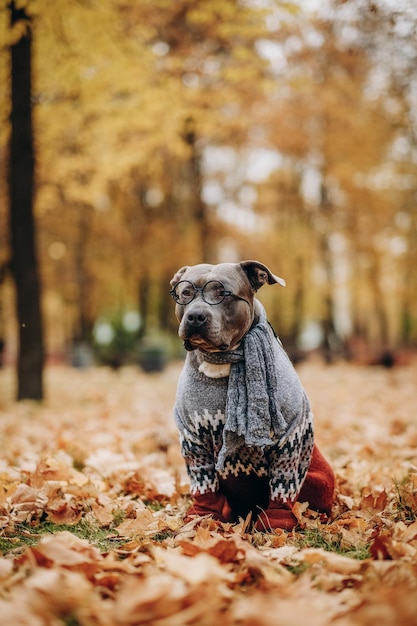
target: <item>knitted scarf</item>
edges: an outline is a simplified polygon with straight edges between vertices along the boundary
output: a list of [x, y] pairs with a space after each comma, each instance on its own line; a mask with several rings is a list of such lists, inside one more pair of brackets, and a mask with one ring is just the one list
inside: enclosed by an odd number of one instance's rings
[[256, 446], [262, 449], [273, 444], [271, 433], [281, 437], [287, 429], [287, 423], [279, 408], [280, 404], [278, 396], [278, 372], [275, 343], [279, 341], [275, 336], [267, 320], [265, 309], [258, 300], [257, 304], [260, 314], [259, 320], [247, 333], [238, 349], [228, 353], [205, 354], [204, 359], [211, 363], [232, 362], [228, 385], [223, 436], [223, 443], [216, 465], [217, 470], [222, 471], [227, 456], [234, 453], [243, 443], [249, 447]]

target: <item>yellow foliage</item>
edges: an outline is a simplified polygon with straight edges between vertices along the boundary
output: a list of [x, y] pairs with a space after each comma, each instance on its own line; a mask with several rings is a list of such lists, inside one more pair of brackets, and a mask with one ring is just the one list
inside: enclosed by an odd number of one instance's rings
[[[299, 289], [303, 289], [306, 309], [315, 318], [322, 316], [321, 304], [335, 286], [319, 278], [330, 234], [343, 235], [352, 257], [349, 290], [363, 316], [377, 316], [377, 290], [373, 290], [375, 271], [392, 277], [396, 309], [388, 301], [381, 304], [391, 318], [392, 336], [398, 339], [401, 314], [409, 318], [416, 334], [416, 284], [408, 279], [415, 264], [415, 168], [411, 156], [415, 132], [408, 112], [411, 105], [406, 77], [416, 80], [406, 62], [401, 80], [396, 78], [393, 67], [381, 67], [374, 51], [392, 44], [394, 24], [365, 7], [344, 17], [335, 1], [333, 19], [320, 19], [288, 2], [255, 3], [230, 0], [89, 0], [24, 0], [16, 5], [26, 7], [33, 32], [33, 105], [37, 166], [36, 214], [39, 218], [40, 251], [47, 288], [60, 290], [63, 299], [76, 307], [78, 277], [75, 268], [78, 228], [86, 207], [95, 217], [90, 220], [83, 269], [91, 277], [91, 309], [97, 311], [112, 298], [135, 301], [137, 283], [145, 274], [164, 281], [178, 264], [202, 261], [203, 247], [214, 262], [225, 241], [232, 241], [237, 256], [254, 256], [286, 271], [289, 286], [284, 323], [290, 332], [294, 324]], [[258, 222], [254, 232], [246, 232], [223, 220], [223, 206], [203, 205], [200, 193], [206, 181], [218, 183], [224, 198], [241, 210], [240, 187], [247, 185], [243, 154], [260, 147], [279, 152], [284, 163], [277, 174], [253, 185], [257, 198], [249, 207]], [[10, 31], [7, 8], [0, 11], [0, 82], [6, 86], [9, 78], [9, 48], [28, 26], [20, 22]], [[211, 176], [201, 168], [207, 146], [231, 148], [237, 157], [234, 171]], [[327, 205], [311, 202], [302, 195], [303, 177], [310, 168], [318, 171]], [[4, 165], [9, 134], [10, 90], [0, 90], [0, 147]], [[57, 240], [69, 251], [60, 262], [72, 285], [67, 292], [46, 250]], [[145, 204], [148, 190], [163, 194], [160, 204], [150, 207]], [[372, 81], [384, 74], [387, 93], [372, 91]], [[393, 157], [392, 148], [398, 141], [409, 147], [407, 156]], [[4, 166], [0, 203], [4, 215], [7, 203]], [[259, 54], [259, 41], [266, 43], [271, 56]], [[399, 214], [409, 224], [406, 228], [395, 226]], [[1, 238], [1, 259], [6, 256], [6, 241]], [[394, 259], [388, 246], [393, 245], [399, 251]], [[191, 121], [194, 137], [186, 137]], [[352, 39], [347, 45], [345, 29]]]

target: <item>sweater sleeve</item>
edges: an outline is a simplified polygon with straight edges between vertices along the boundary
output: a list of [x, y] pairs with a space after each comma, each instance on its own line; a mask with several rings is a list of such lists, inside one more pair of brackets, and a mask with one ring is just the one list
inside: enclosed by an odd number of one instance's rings
[[190, 480], [191, 494], [214, 492], [218, 491], [219, 486], [217, 472], [215, 468], [216, 459], [224, 421], [224, 414], [222, 410], [226, 402], [227, 384], [227, 379], [210, 379], [191, 366], [186, 365], [183, 369], [179, 379], [174, 414], [175, 421], [178, 428], [182, 453]]
[[191, 420], [186, 420], [182, 419], [177, 407], [174, 412], [179, 431], [181, 450], [190, 480], [190, 490], [192, 495], [218, 491], [219, 484], [217, 474], [215, 467], [213, 441], [209, 428], [193, 427]]
[[303, 417], [294, 429], [290, 429], [280, 441], [269, 450], [270, 495], [272, 500], [278, 500], [288, 503], [294, 503], [298, 497], [310, 464], [314, 441], [313, 418], [307, 398], [304, 395], [303, 408]]

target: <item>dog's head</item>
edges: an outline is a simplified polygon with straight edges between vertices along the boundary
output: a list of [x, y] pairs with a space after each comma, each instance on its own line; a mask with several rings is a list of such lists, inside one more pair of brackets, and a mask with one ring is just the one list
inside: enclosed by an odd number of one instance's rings
[[228, 351], [235, 348], [252, 325], [255, 314], [255, 293], [265, 284], [285, 284], [284, 280], [272, 274], [268, 267], [257, 261], [248, 260], [240, 263], [203, 264], [181, 267], [171, 280], [172, 289], [171, 294], [176, 302], [175, 312], [180, 324], [178, 333], [188, 351], [198, 348], [206, 352]]

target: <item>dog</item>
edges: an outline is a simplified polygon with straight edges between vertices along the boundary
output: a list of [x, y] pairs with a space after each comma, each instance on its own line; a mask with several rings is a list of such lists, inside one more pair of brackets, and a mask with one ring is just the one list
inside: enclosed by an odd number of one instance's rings
[[293, 529], [297, 521], [292, 509], [296, 501], [309, 502], [309, 507], [329, 516], [331, 512], [335, 481], [332, 469], [314, 443], [313, 417], [308, 399], [291, 362], [269, 323], [263, 306], [254, 294], [264, 285], [285, 284], [283, 279], [273, 274], [267, 266], [253, 259], [238, 263], [202, 264], [181, 267], [170, 281], [179, 326], [178, 333], [184, 344], [187, 354], [178, 383], [174, 414], [179, 433], [181, 449], [189, 477], [192, 502], [185, 519], [208, 515], [222, 522], [234, 522], [250, 514], [256, 530]]

